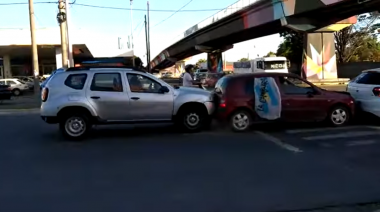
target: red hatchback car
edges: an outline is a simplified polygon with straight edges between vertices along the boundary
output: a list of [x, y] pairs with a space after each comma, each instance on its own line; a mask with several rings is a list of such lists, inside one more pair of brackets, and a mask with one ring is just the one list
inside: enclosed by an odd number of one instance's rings
[[232, 130], [237, 131], [246, 131], [252, 123], [271, 121], [300, 122], [309, 122], [322, 121], [326, 120], [335, 126], [341, 126], [347, 124], [350, 119], [354, 114], [354, 100], [347, 92], [329, 91], [318, 87], [294, 74], [284, 73], [252, 73], [250, 74], [228, 75], [218, 80], [215, 86], [214, 92], [217, 105], [216, 114], [216, 118], [229, 124]]

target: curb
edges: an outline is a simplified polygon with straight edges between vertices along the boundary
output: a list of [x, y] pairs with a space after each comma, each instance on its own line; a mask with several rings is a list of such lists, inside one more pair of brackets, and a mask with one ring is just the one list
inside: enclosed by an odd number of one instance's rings
[[38, 108], [34, 108], [32, 109], [0, 109], [0, 115], [6, 115], [23, 114], [38, 114], [40, 113], [40, 109]]

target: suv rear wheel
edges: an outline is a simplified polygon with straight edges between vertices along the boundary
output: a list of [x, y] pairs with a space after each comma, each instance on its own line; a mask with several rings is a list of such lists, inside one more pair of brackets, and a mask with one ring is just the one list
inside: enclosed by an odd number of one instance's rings
[[73, 140], [80, 140], [84, 139], [87, 135], [88, 132], [91, 128], [91, 124], [88, 117], [86, 115], [82, 114], [78, 114], [72, 113], [74, 114], [68, 114], [63, 116], [60, 121], [59, 126], [60, 124], [60, 129], [63, 135], [66, 139]]

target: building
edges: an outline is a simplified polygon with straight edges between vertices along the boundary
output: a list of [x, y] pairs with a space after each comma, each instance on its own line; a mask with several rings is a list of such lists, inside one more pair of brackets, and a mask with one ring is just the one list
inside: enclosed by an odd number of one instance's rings
[[[0, 30], [0, 78], [9, 78], [13, 76], [33, 76], [32, 59], [31, 38], [29, 29], [7, 29], [5, 30]], [[122, 48], [125, 46], [129, 46], [121, 43], [120, 37], [115, 37], [113, 38], [108, 35], [103, 35], [82, 30], [76, 30], [71, 32], [70, 33], [70, 41], [72, 45], [74, 62], [75, 64], [80, 63], [85, 60], [90, 60], [96, 57], [112, 57], [121, 55], [126, 56], [133, 56], [133, 51]], [[55, 69], [62, 67], [62, 53], [60, 45], [60, 31], [58, 27], [56, 28], [46, 28], [36, 30], [36, 38], [38, 46], [39, 66], [40, 75], [50, 74]]]

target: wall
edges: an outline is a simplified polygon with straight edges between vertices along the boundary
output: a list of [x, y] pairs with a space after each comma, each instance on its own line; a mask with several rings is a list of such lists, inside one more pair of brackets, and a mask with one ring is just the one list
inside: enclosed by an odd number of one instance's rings
[[[349, 78], [351, 79], [355, 77], [360, 74], [363, 70], [378, 68], [380, 68], [380, 62], [354, 62], [350, 63], [346, 63], [340, 64], [338, 62], [337, 66], [338, 78]], [[289, 72], [294, 73], [300, 75], [300, 68], [301, 67], [296, 64], [291, 64], [291, 67], [289, 68]]]

